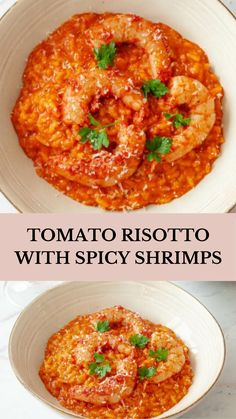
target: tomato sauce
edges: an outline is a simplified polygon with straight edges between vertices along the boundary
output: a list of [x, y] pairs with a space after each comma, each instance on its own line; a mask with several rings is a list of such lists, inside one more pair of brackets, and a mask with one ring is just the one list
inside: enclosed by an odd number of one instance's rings
[[[212, 170], [215, 160], [219, 157], [224, 140], [222, 126], [222, 111], [223, 89], [212, 69], [205, 53], [199, 46], [185, 39], [174, 30], [163, 24], [157, 24], [165, 37], [171, 62], [169, 78], [176, 76], [183, 75], [199, 80], [208, 89], [210, 94], [215, 100], [216, 121], [213, 128], [203, 143], [179, 159], [169, 163], [164, 159], [160, 162], [148, 161], [145, 148], [137, 169], [131, 176], [108, 187], [81, 184], [65, 174], [55, 170], [50, 163], [54, 156], [64, 161], [72, 156], [78, 159], [89, 150], [88, 145], [80, 143], [78, 132], [81, 127], [76, 123], [69, 125], [63, 121], [63, 96], [65, 89], [75, 78], [88, 73], [94, 66], [95, 60], [93, 50], [87, 39], [87, 30], [94, 25], [99, 18], [97, 14], [84, 14], [75, 16], [65, 23], [33, 50], [29, 57], [23, 78], [23, 87], [13, 111], [12, 120], [19, 138], [20, 145], [29, 158], [33, 160], [37, 174], [63, 193], [82, 204], [101, 207], [107, 210], [133, 210], [153, 204], [159, 205], [167, 203], [183, 195], [192, 189]], [[117, 44], [117, 51], [112, 70], [114, 74], [131, 78], [139, 90], [143, 82], [152, 78], [147, 52], [137, 44]], [[94, 116], [103, 126], [121, 120], [128, 124], [132, 121], [139, 127], [140, 122], [135, 111], [126, 106], [120, 98], [107, 96], [98, 100], [95, 107], [90, 106]], [[158, 99], [150, 95], [142, 124], [147, 140], [157, 135], [172, 137], [175, 133], [174, 127], [162, 118], [163, 112], [167, 112], [165, 98]], [[117, 145], [118, 124], [106, 129], [110, 140], [110, 152], [112, 153]], [[182, 108], [181, 112], [188, 116], [188, 111]], [[176, 112], [181, 111], [177, 107]]]

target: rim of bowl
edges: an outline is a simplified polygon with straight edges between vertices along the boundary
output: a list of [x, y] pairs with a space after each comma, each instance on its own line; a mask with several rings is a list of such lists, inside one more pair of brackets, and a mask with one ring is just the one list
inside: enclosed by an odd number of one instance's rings
[[[3, 191], [1, 187], [0, 190], [1, 192], [4, 196], [16, 210], [20, 213], [26, 213], [29, 211], [24, 211], [17, 206], [12, 200], [12, 199], [8, 197], [7, 192]], [[17, 4], [18, 3], [25, 1], [23, 0], [15, 0], [15, 3], [8, 9], [5, 12], [1, 17], [0, 20], [0, 25], [1, 23], [1, 22], [12, 10]], [[229, 7], [224, 4], [222, 0], [216, 0], [233, 18], [236, 22], [236, 16], [229, 8]], [[233, 203], [229, 204], [224, 207], [225, 208], [222, 213], [226, 213], [231, 211], [234, 208], [236, 204], [236, 200], [233, 200]], [[157, 207], [159, 206], [157, 205], [156, 205]], [[32, 213], [32, 211], [29, 212]]]
[[[65, 282], [45, 291], [35, 298], [25, 307], [17, 318], [14, 324], [10, 334], [8, 345], [8, 355], [11, 367], [15, 375], [18, 380], [25, 388], [28, 391], [36, 398], [45, 404], [57, 411], [59, 411], [66, 415], [83, 419], [87, 418], [76, 414], [71, 411], [65, 412], [62, 407], [59, 406], [57, 407], [51, 402], [47, 400], [40, 396], [27, 385], [21, 377], [17, 369], [14, 364], [11, 351], [14, 332], [19, 323], [21, 318], [25, 313], [35, 302], [39, 300], [44, 296], [52, 292], [56, 289], [73, 283], [74, 282]], [[196, 400], [187, 407], [177, 412], [167, 416], [163, 419], [173, 418], [182, 414], [188, 411], [198, 404], [210, 391], [215, 385], [219, 379], [224, 367], [226, 358], [226, 343], [224, 333], [222, 328], [217, 320], [214, 316], [202, 302], [197, 298], [187, 291], [182, 288], [178, 285], [170, 281], [166, 281], [167, 283], [181, 291], [191, 297], [196, 301], [207, 311], [209, 316], [214, 320], [220, 332], [223, 344], [223, 357], [221, 366], [219, 370], [218, 374], [213, 382], [205, 392]], [[136, 284], [136, 282], [132, 281], [127, 281], [130, 283]], [[138, 282], [146, 285], [145, 282], [139, 281]], [[91, 282], [86, 284], [91, 285]], [[147, 285], [150, 286], [150, 283]], [[127, 282], [123, 282], [124, 284]]]

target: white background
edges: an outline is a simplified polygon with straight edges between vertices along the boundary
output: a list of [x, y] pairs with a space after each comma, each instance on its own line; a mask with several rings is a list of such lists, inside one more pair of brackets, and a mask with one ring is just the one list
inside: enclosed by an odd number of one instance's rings
[[[222, 375], [217, 383], [206, 397], [194, 408], [190, 412], [185, 414], [181, 419], [235, 419], [236, 385], [236, 306], [235, 302], [236, 290], [236, 283], [231, 282], [208, 282], [202, 283], [198, 282], [183, 282], [178, 284], [200, 300], [211, 312], [219, 322], [223, 330], [226, 341], [227, 353], [225, 366]], [[7, 351], [8, 340], [10, 332], [17, 317], [20, 312], [20, 308], [11, 303], [3, 292], [3, 283], [0, 283], [0, 402], [0, 418], [5, 419], [65, 419], [65, 416], [56, 411], [52, 410], [30, 394], [24, 388], [16, 379], [11, 369], [8, 358]], [[26, 283], [19, 283], [22, 289]], [[36, 288], [40, 285], [35, 283]], [[52, 282], [48, 285], [52, 286]]]
[[[179, 284], [199, 299], [212, 313], [220, 323], [223, 329], [225, 335], [227, 347], [227, 355], [225, 367], [219, 381], [211, 391], [198, 406], [182, 417], [186, 419], [234, 419], [236, 416], [236, 347], [236, 307], [235, 302], [236, 288], [236, 284], [232, 283], [216, 283], [185, 283]], [[60, 413], [52, 410], [31, 396], [21, 385], [16, 379], [10, 367], [7, 352], [7, 347], [9, 335], [12, 327], [20, 311], [20, 309], [12, 304], [3, 293], [3, 283], [0, 283], [0, 401], [0, 416], [4, 419], [59, 419], [64, 417]], [[0, 212], [16, 212], [13, 206], [0, 194]], [[0, 0], [0, 16], [13, 4], [15, 0]], [[236, 0], [224, 0], [224, 2], [236, 15]]]
[[[4, 196], [3, 196], [0, 191], [0, 213], [16, 213], [17, 211]], [[7, 10], [11, 5], [15, 3], [15, 0], [0, 0], [0, 16], [7, 11]], [[223, 1], [236, 15], [236, 0], [223, 0]], [[230, 212], [236, 212], [236, 205], [233, 210]], [[213, 0], [211, 1], [215, 1], [217, 0]], [[195, 0], [190, 0], [193, 1]]]

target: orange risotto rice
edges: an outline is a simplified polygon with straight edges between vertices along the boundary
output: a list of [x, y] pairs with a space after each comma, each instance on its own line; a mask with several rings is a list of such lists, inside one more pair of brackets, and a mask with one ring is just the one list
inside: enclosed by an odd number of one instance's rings
[[[118, 306], [89, 315], [79, 316], [51, 337], [48, 342], [45, 353], [45, 357], [39, 373], [48, 391], [66, 408], [86, 418], [103, 419], [138, 419], [151, 418], [159, 415], [168, 410], [179, 402], [187, 393], [192, 383], [193, 375], [190, 363], [188, 347], [176, 336], [173, 331], [164, 326], [143, 319], [137, 314]], [[132, 356], [132, 361], [136, 368], [133, 379], [133, 383], [129, 395], [120, 396], [120, 400], [110, 403], [106, 400], [101, 404], [95, 399], [104, 395], [105, 391], [99, 393], [99, 386], [105, 382], [117, 378], [117, 383], [121, 382], [123, 377], [118, 375], [118, 363], [128, 360], [127, 356]], [[112, 368], [103, 377], [91, 370], [92, 365], [94, 352], [99, 353]], [[155, 334], [164, 336], [166, 340], [166, 345], [162, 343], [161, 348], [155, 347], [153, 338]], [[77, 393], [86, 394], [87, 390], [94, 392], [92, 400], [88, 402], [81, 400]], [[159, 359], [152, 356], [152, 349], [162, 352], [163, 358]], [[176, 355], [179, 350], [182, 354], [183, 360], [179, 368], [175, 369], [179, 361]], [[94, 336], [101, 343], [93, 348]], [[108, 339], [116, 342], [115, 347], [107, 344]], [[142, 372], [152, 371], [154, 366], [154, 372], [149, 377]], [[112, 387], [107, 389], [110, 398], [113, 393]], [[106, 365], [99, 360], [97, 366]], [[167, 343], [174, 341], [174, 346]], [[170, 370], [170, 375], [165, 373]], [[136, 333], [139, 326], [139, 334]], [[121, 343], [125, 349], [121, 349]]]
[[[212, 70], [205, 52], [197, 45], [185, 39], [173, 29], [163, 24], [146, 23], [151, 26], [150, 34], [157, 43], [161, 39], [166, 57], [160, 70], [154, 78], [145, 42], [146, 31], [142, 40], [138, 43], [135, 37], [128, 43], [124, 33], [124, 42], [115, 42], [116, 50], [106, 69], [98, 68], [98, 61], [90, 35], [98, 25], [102, 26], [105, 19], [116, 19], [116, 15], [101, 15], [88, 13], [75, 16], [65, 23], [33, 50], [29, 57], [23, 78], [23, 87], [13, 111], [12, 118], [21, 146], [29, 158], [33, 160], [37, 174], [68, 196], [86, 205], [99, 206], [107, 210], [133, 210], [152, 204], [164, 204], [181, 196], [196, 186], [212, 169], [214, 161], [218, 158], [223, 141], [222, 122], [222, 111], [223, 89], [217, 77]], [[215, 111], [215, 123], [202, 143], [195, 146], [181, 157], [173, 161], [169, 161], [167, 156], [149, 161], [147, 157], [148, 152], [142, 139], [151, 140], [156, 137], [173, 139], [178, 134], [182, 135], [188, 129], [185, 125], [175, 125], [173, 119], [164, 117], [166, 113], [181, 114], [188, 122], [189, 110], [187, 106], [170, 106], [168, 94], [157, 97], [153, 94], [148, 94], [141, 109], [125, 95], [129, 89], [133, 100], [135, 95], [139, 101], [143, 86], [148, 80], [158, 79], [167, 87], [172, 78], [178, 76], [185, 76], [199, 81], [208, 89], [209, 95], [214, 101]], [[96, 80], [98, 71], [109, 80], [123, 80], [123, 91], [117, 87], [116, 82], [101, 93], [101, 86], [94, 86], [94, 97], [89, 99], [89, 108], [84, 109], [83, 124], [77, 114], [68, 121], [66, 103], [71, 91], [81, 99], [83, 93], [78, 85], [78, 80], [82, 81], [93, 74]], [[101, 150], [94, 149], [92, 143], [82, 141], [79, 133], [82, 128], [99, 129], [88, 117], [88, 110], [102, 127], [112, 124], [105, 132], [110, 144], [105, 140]], [[126, 150], [114, 158], [121, 126], [125, 129], [132, 126], [136, 143], [140, 143], [140, 149], [135, 151], [133, 156]], [[102, 34], [103, 44], [111, 45], [114, 32], [105, 30]], [[130, 25], [145, 25], [142, 19], [134, 15], [129, 15]], [[78, 106], [76, 97], [70, 96], [72, 108]], [[96, 159], [98, 154], [104, 157], [104, 161]], [[92, 155], [93, 169], [89, 166]], [[108, 168], [109, 155], [112, 157]], [[87, 177], [83, 178], [82, 174], [83, 170]]]

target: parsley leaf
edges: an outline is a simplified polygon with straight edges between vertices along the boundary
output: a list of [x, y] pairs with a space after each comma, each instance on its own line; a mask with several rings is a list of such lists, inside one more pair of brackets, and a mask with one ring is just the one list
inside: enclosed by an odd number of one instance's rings
[[168, 87], [158, 79], [155, 79], [145, 82], [141, 88], [142, 92], [143, 91], [145, 98], [147, 98], [149, 93], [150, 93], [156, 97], [160, 98], [161, 96], [165, 96], [169, 91]]
[[150, 357], [155, 358], [156, 361], [166, 361], [169, 353], [168, 349], [159, 347], [155, 352], [154, 350], [150, 349], [149, 354]]
[[164, 113], [165, 118], [169, 120], [170, 119], [174, 117], [176, 115], [174, 114], [168, 113]]
[[138, 334], [131, 336], [129, 339], [129, 341], [132, 345], [142, 349], [145, 348], [146, 344], [148, 343], [150, 339], [146, 336], [139, 334]]
[[147, 154], [147, 158], [149, 162], [155, 161], [159, 163], [161, 162], [161, 158], [157, 153], [153, 152]]
[[102, 145], [107, 148], [109, 145], [109, 140], [107, 134], [104, 129], [102, 129], [99, 134], [100, 134], [100, 141], [102, 141]]
[[87, 127], [84, 127], [79, 130], [79, 134], [81, 138], [80, 140], [82, 143], [86, 143], [89, 139], [88, 137], [91, 133], [93, 130], [91, 128]]
[[102, 145], [103, 141], [100, 135], [100, 132], [98, 132], [94, 130], [92, 130], [88, 136], [88, 140], [89, 139], [91, 144], [94, 149], [94, 150], [98, 150], [102, 148]]
[[172, 139], [168, 137], [161, 137], [157, 136], [152, 139], [147, 141], [146, 144], [146, 148], [150, 151], [155, 151], [159, 153], [164, 155], [168, 153], [170, 150]]
[[105, 359], [103, 355], [98, 353], [94, 353], [94, 357], [97, 363], [100, 363], [105, 361]]
[[108, 147], [109, 145], [109, 140], [107, 135], [105, 131], [103, 130], [102, 130], [98, 132], [97, 131], [93, 131], [89, 136], [90, 141], [95, 151], [96, 150], [99, 150], [103, 147], [101, 146]]
[[95, 375], [95, 374], [101, 377], [101, 378], [105, 377], [107, 373], [111, 371], [111, 367], [109, 363], [110, 362], [105, 361], [105, 359], [103, 355], [98, 353], [94, 353], [94, 357], [96, 361], [89, 364], [88, 366], [90, 374], [91, 375]]
[[91, 113], [89, 113], [89, 120], [91, 124], [92, 125], [97, 127], [97, 129], [89, 128], [91, 127], [86, 127], [80, 128], [79, 132], [77, 133], [79, 134], [81, 143], [87, 143], [89, 140], [94, 150], [100, 150], [103, 146], [107, 148], [110, 144], [109, 139], [105, 130], [105, 129], [113, 126], [119, 123], [120, 123], [120, 121], [116, 121], [107, 125], [103, 126], [100, 123], [100, 122], [95, 119]]
[[98, 364], [95, 362], [91, 363], [90, 363], [88, 367], [89, 369], [90, 375], [94, 375], [96, 372], [96, 368], [97, 370]]
[[100, 365], [94, 362], [90, 364], [89, 364], [88, 368], [89, 368], [90, 375], [95, 375], [95, 374], [101, 377], [101, 378], [105, 377], [107, 373], [111, 371], [111, 367], [109, 363], [110, 362], [105, 362], [104, 364], [100, 364]]
[[104, 129], [102, 129], [99, 131], [86, 127], [79, 129], [79, 134], [81, 138], [80, 141], [83, 143], [90, 141], [91, 144], [94, 150], [100, 150], [103, 146], [107, 148], [109, 145], [109, 140], [107, 135]]
[[103, 128], [107, 128], [112, 127], [120, 123], [120, 120], [118, 120], [114, 122], [107, 125], [103, 126]]
[[109, 363], [110, 362], [107, 362], [98, 366], [97, 367], [95, 373], [101, 377], [101, 378], [105, 377], [107, 373], [111, 371], [111, 367]]
[[138, 374], [141, 380], [146, 379], [148, 379], [152, 377], [156, 374], [157, 368], [155, 367], [148, 367], [150, 368], [144, 367], [140, 367], [142, 368], [138, 368]]
[[96, 324], [95, 328], [97, 331], [103, 333], [110, 330], [110, 326], [109, 321], [100, 321]]
[[100, 126], [101, 125], [100, 122], [95, 119], [91, 113], [89, 113], [89, 119], [91, 124], [95, 126]]
[[147, 141], [146, 144], [146, 148], [151, 152], [147, 154], [147, 158], [150, 162], [155, 160], [158, 162], [162, 161], [161, 160], [161, 155], [165, 155], [169, 153], [172, 143], [172, 139], [168, 137], [163, 137], [157, 136], [152, 139]]
[[89, 119], [91, 124], [95, 126], [100, 127], [104, 129], [107, 128], [112, 127], [120, 123], [120, 121], [119, 120], [115, 121], [112, 123], [102, 126], [102, 124], [94, 118], [92, 114], [90, 112], [89, 114]]
[[98, 67], [103, 69], [107, 69], [108, 67], [113, 65], [116, 53], [116, 44], [113, 42], [108, 43], [110, 44], [104, 44], [99, 48], [94, 48], [94, 54], [96, 59], [98, 63]]
[[181, 114], [176, 114], [164, 113], [165, 118], [168, 119], [173, 119], [172, 125], [177, 128], [184, 126], [182, 127], [188, 126], [191, 122], [191, 118], [183, 118], [185, 117]]

